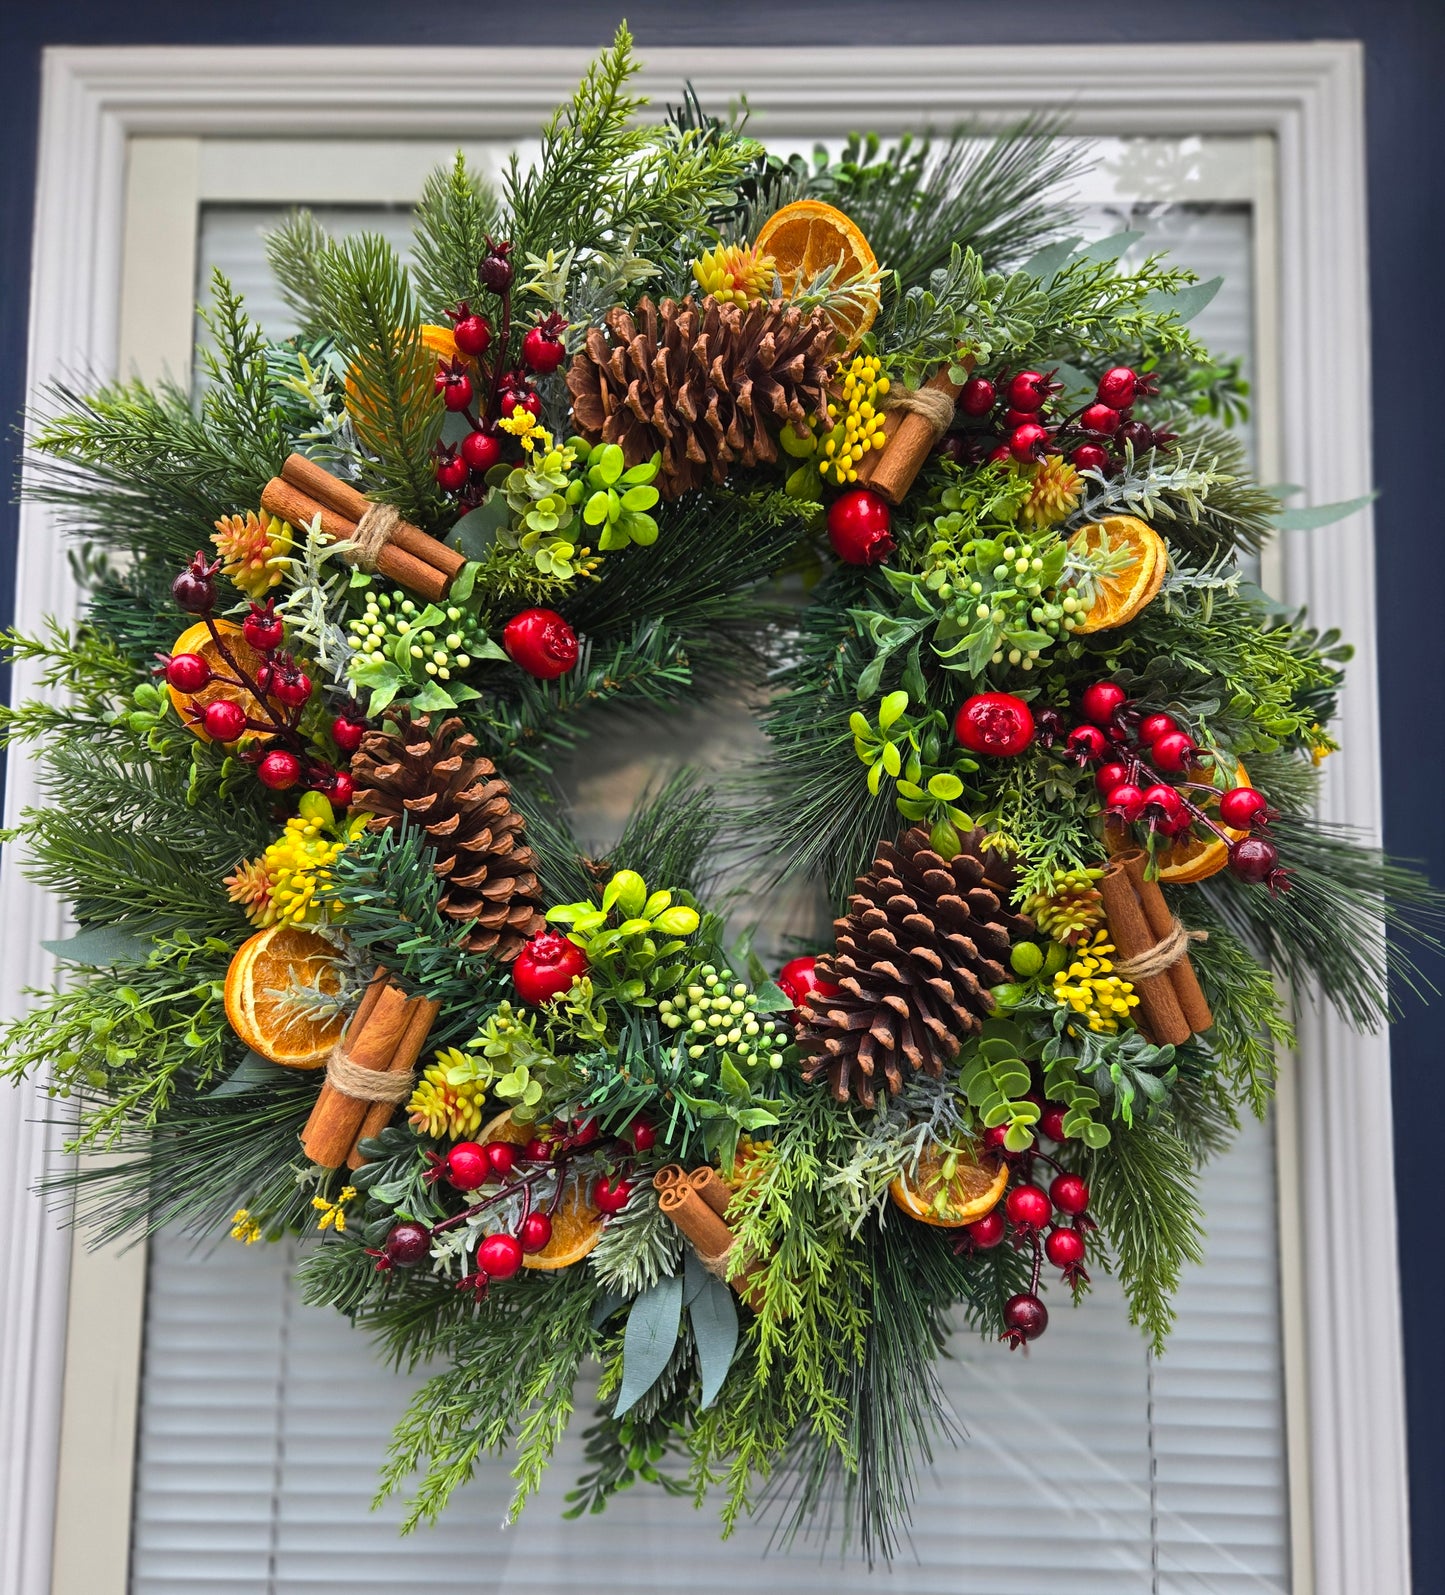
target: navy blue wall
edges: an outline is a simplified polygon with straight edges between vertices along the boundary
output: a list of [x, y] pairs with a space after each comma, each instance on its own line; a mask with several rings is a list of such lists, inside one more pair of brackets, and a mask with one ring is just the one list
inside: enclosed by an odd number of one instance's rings
[[[1193, 0], [1193, 4], [1085, 4], [1055, 0], [986, 4], [971, 0], [645, 0], [505, 6], [442, 0], [204, 0], [200, 3], [2, 0], [0, 33], [0, 417], [15, 417], [22, 399], [39, 55], [44, 44], [235, 43], [602, 44], [623, 10], [642, 45], [1095, 42], [1361, 38], [1366, 45], [1376, 471], [1380, 487], [1378, 546], [1387, 840], [1394, 852], [1427, 861], [1438, 884], [1445, 884], [1445, 844], [1439, 828], [1445, 781], [1445, 706], [1438, 694], [1445, 667], [1439, 549], [1441, 478], [1429, 420], [1443, 347], [1440, 272], [1445, 243], [1439, 162], [1445, 147], [1445, 100], [1438, 88], [1445, 62], [1445, 0]], [[1438, 1177], [1440, 1108], [1430, 1084], [1439, 1044], [1428, 1016], [1413, 1006], [1396, 1026], [1394, 1087], [1410, 1426], [1415, 1589], [1423, 1595], [1445, 1587], [1445, 1517], [1438, 1500], [1445, 1459], [1441, 1387], [1442, 1295], [1438, 1208], [1427, 1193]], [[7, 492], [0, 503], [0, 616], [12, 611], [15, 515]], [[0, 481], [15, 480], [15, 445], [6, 427]]]

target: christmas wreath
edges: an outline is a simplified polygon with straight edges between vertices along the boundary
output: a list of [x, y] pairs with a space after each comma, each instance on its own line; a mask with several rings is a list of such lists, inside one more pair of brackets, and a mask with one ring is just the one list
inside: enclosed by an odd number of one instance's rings
[[[934, 1365], [957, 1320], [1017, 1348], [1046, 1331], [1045, 1294], [1078, 1300], [1094, 1267], [1117, 1273], [1135, 1323], [1161, 1343], [1182, 1265], [1201, 1254], [1195, 1171], [1246, 1109], [1262, 1114], [1291, 1025], [1275, 977], [1369, 1027], [1385, 1019], [1384, 923], [1430, 903], [1419, 881], [1311, 815], [1347, 648], [1265, 597], [1240, 569], [1281, 518], [1222, 423], [1243, 401], [1237, 366], [1212, 362], [1187, 327], [1210, 290], [1158, 257], [1124, 268], [1128, 235], [1084, 246], [1051, 196], [1075, 159], [1047, 127], [782, 160], [688, 97], [662, 124], [640, 122], [625, 30], [494, 195], [460, 160], [427, 183], [408, 264], [377, 236], [335, 240], [301, 214], [270, 238], [270, 260], [301, 332], [270, 343], [218, 275], [198, 396], [173, 385], [56, 389], [33, 429], [33, 488], [77, 534], [86, 613], [74, 631], [8, 639], [56, 691], [3, 712], [9, 742], [38, 742], [46, 799], [19, 827], [27, 868], [74, 906], [63, 981], [3, 1032], [7, 1072], [44, 1070], [71, 1106], [78, 1211], [104, 1239], [175, 1223], [246, 1242], [319, 1229], [300, 1266], [306, 1299], [344, 1311], [405, 1364], [435, 1366], [397, 1432], [384, 1489], [421, 1475], [409, 1522], [435, 1517], [485, 1452], [514, 1447], [517, 1509], [539, 1482], [589, 1360], [602, 1368], [577, 1512], [640, 1478], [697, 1498], [721, 1484], [728, 1526], [770, 1479], [793, 1529], [832, 1509], [868, 1555], [889, 1553], [942, 1416]], [[764, 684], [769, 757], [715, 795], [685, 774], [651, 794], [602, 858], [578, 845], [551, 777], [557, 754], [616, 714]], [[743, 856], [752, 880], [810, 879], [833, 900], [834, 930], [775, 974], [724, 928], [718, 862]]]

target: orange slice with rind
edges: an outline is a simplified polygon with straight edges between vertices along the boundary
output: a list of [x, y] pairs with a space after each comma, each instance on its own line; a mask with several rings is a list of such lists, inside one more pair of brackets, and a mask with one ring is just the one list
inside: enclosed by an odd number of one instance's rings
[[[817, 200], [800, 200], [783, 207], [765, 221], [755, 241], [755, 249], [773, 257], [776, 272], [789, 296], [800, 291], [831, 265], [837, 268], [831, 284], [836, 289], [859, 277], [875, 278], [878, 268], [876, 257], [857, 224], [837, 208]], [[841, 303], [827, 312], [845, 343], [845, 352], [852, 352], [872, 325], [879, 307], [877, 290], [861, 291], [856, 304]]]
[[[199, 717], [211, 702], [223, 699], [236, 700], [251, 719], [266, 719], [265, 709], [248, 689], [217, 679], [213, 679], [197, 693], [187, 695], [168, 685], [167, 690], [178, 715], [189, 731], [203, 742], [212, 742]], [[199, 621], [183, 632], [172, 646], [171, 655], [194, 653], [205, 659], [213, 672], [229, 676], [230, 669], [207, 625]], [[214, 624], [229, 651], [253, 680], [266, 659], [246, 641], [240, 626], [226, 619], [215, 619]], [[237, 741], [244, 741], [254, 734], [247, 732]]]
[[915, 1167], [894, 1179], [889, 1188], [893, 1202], [913, 1219], [933, 1226], [952, 1228], [974, 1222], [988, 1214], [1001, 1200], [1008, 1182], [1008, 1167], [1000, 1161], [986, 1156], [982, 1158], [930, 1144], [919, 1156]]
[[[547, 1246], [538, 1252], [523, 1255], [524, 1268], [548, 1271], [561, 1269], [583, 1260], [601, 1240], [604, 1222], [601, 1212], [588, 1200], [586, 1181], [570, 1180], [557, 1207], [551, 1212], [552, 1236]], [[488, 1122], [480, 1132], [480, 1142], [500, 1141], [523, 1146], [533, 1138], [536, 1126], [516, 1124], [508, 1110]]]
[[1134, 557], [1122, 570], [1098, 579], [1094, 600], [1083, 620], [1074, 629], [1075, 636], [1116, 628], [1133, 620], [1158, 594], [1168, 570], [1168, 553], [1163, 539], [1144, 522], [1132, 516], [1111, 516], [1077, 530], [1070, 539], [1071, 547], [1095, 552], [1106, 544], [1110, 550], [1128, 549]]
[[347, 1015], [340, 1011], [321, 1017], [293, 1000], [295, 990], [309, 988], [331, 997], [342, 989], [336, 947], [323, 936], [298, 926], [276, 925], [251, 936], [233, 956], [224, 984], [224, 1009], [233, 1029], [247, 1046], [272, 1062], [288, 1068], [313, 1069], [322, 1066], [344, 1030]]

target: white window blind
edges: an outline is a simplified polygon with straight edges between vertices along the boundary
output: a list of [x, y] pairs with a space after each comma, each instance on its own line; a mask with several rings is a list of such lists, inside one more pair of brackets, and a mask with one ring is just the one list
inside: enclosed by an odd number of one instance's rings
[[[942, 1451], [920, 1483], [910, 1553], [874, 1573], [805, 1545], [760, 1563], [769, 1529], [752, 1524], [722, 1545], [711, 1516], [639, 1486], [596, 1517], [562, 1522], [563, 1497], [581, 1470], [580, 1440], [569, 1434], [543, 1490], [514, 1529], [499, 1527], [510, 1492], [506, 1458], [489, 1461], [436, 1529], [398, 1538], [399, 1505], [368, 1511], [389, 1431], [419, 1379], [392, 1374], [338, 1314], [302, 1307], [290, 1282], [296, 1248], [223, 1244], [205, 1253], [163, 1236], [151, 1250], [133, 1540], [132, 1595], [359, 1595], [445, 1584], [464, 1591], [591, 1589], [597, 1595], [688, 1587], [731, 1594], [742, 1580], [779, 1592], [896, 1590], [906, 1595], [1281, 1595], [1290, 1589], [1273, 1145], [1269, 1128], [1247, 1123], [1235, 1147], [1206, 1171], [1207, 1262], [1188, 1273], [1178, 1298], [1179, 1322], [1164, 1357], [1153, 1358], [1127, 1323], [1119, 1290], [1105, 1278], [1077, 1312], [1054, 1290], [1050, 1331], [1023, 1355], [959, 1334], [942, 1377], [967, 1442]], [[1140, 249], [1165, 243], [1206, 278], [1223, 271], [1227, 286], [1197, 323], [1212, 349], [1250, 354], [1250, 217], [1245, 207], [1090, 213], [1091, 232], [1147, 227]], [[202, 214], [201, 267], [222, 266], [271, 330], [289, 330], [260, 253], [260, 231], [277, 213], [222, 207]], [[683, 757], [674, 723], [650, 749], [633, 747], [625, 770], [579, 787], [583, 832], [613, 833], [638, 779], [659, 759]], [[365, 225], [404, 239], [403, 212], [324, 212], [337, 231]]]

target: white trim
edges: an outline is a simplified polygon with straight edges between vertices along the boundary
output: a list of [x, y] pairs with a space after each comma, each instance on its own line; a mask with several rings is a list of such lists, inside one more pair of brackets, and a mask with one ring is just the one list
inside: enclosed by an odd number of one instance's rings
[[[1332, 396], [1329, 405], [1293, 406], [1281, 439], [1281, 471], [1323, 499], [1355, 495], [1370, 479], [1361, 52], [1353, 43], [1244, 45], [661, 51], [651, 53], [643, 85], [664, 99], [687, 77], [714, 104], [746, 89], [760, 134], [771, 139], [873, 125], [884, 133], [973, 113], [1000, 117], [1049, 106], [1067, 114], [1081, 133], [1267, 135], [1276, 141], [1283, 318], [1279, 370], [1283, 392]], [[567, 91], [589, 57], [578, 50], [144, 49], [49, 50], [44, 65], [30, 371], [115, 367], [123, 154], [127, 137], [336, 137], [464, 140], [526, 136]], [[1322, 1595], [1408, 1588], [1403, 1397], [1386, 1037], [1360, 1039], [1328, 1016], [1305, 1016], [1300, 1139], [1316, 1586]], [[68, 1236], [40, 1222], [26, 1189], [45, 1162], [45, 1140], [29, 1121], [45, 1109], [36, 1087], [0, 1098], [0, 1231], [16, 1239], [0, 1256], [0, 1588], [43, 1595], [49, 1551]], [[1329, 767], [1325, 811], [1378, 834], [1380, 818], [1372, 532], [1368, 512], [1288, 548], [1288, 593], [1358, 643], [1341, 717], [1349, 755]], [[0, 1001], [47, 977], [48, 962], [35, 943], [59, 926], [59, 908], [8, 869], [0, 880]], [[24, 627], [73, 610], [72, 594], [46, 518], [32, 506], [22, 514], [16, 619]], [[6, 814], [35, 796], [32, 770], [15, 760]]]

